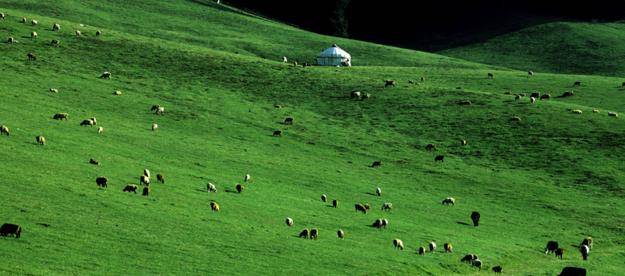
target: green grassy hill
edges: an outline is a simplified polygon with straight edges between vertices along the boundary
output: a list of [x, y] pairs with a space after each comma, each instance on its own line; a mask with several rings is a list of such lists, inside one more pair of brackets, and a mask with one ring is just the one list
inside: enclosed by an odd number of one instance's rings
[[482, 63], [491, 64], [524, 70], [532, 70], [540, 72], [549, 72], [616, 76], [625, 76], [625, 66], [622, 61], [625, 57], [625, 47], [622, 42], [625, 37], [625, 23], [594, 23], [554, 22], [535, 26], [493, 38], [481, 43], [445, 50], [439, 53], [446, 55]]
[[[484, 263], [483, 271], [500, 264], [509, 275], [553, 275], [567, 265], [587, 267], [595, 275], [614, 275], [622, 271], [625, 220], [623, 118], [608, 117], [607, 111], [623, 112], [624, 95], [618, 78], [538, 73], [530, 79], [525, 72], [487, 66], [441, 56], [313, 34], [200, 1], [53, 1], [0, 1], [0, 11], [8, 15], [0, 24], [0, 40], [13, 36], [18, 43], [0, 43], [0, 123], [11, 128], [11, 136], [0, 136], [0, 222], [18, 223], [25, 228], [20, 239], [0, 238], [3, 274], [359, 274], [485, 274], [459, 261], [467, 253], [476, 253]], [[321, 48], [335, 42], [353, 54], [355, 68], [296, 67], [278, 62], [283, 55], [302, 61], [310, 60]], [[121, 192], [125, 184], [136, 183], [144, 168], [166, 175], [166, 184], [152, 183], [150, 197]], [[518, 102], [504, 92], [527, 93], [536, 90], [553, 94], [553, 99], [530, 104], [527, 97]], [[589, 261], [582, 261], [576, 247], [587, 234], [596, 239]], [[563, 261], [542, 253], [548, 240], [558, 240], [566, 251]], [[296, 237], [303, 227], [320, 229], [319, 240], [313, 241]], [[415, 250], [434, 239], [439, 245], [437, 252], [419, 256]], [[242, 194], [230, 192], [247, 172], [253, 176]], [[579, 79], [583, 83], [571, 98], [555, 98]], [[366, 101], [352, 100], [347, 96], [354, 88], [373, 95]], [[389, 228], [379, 230], [368, 226], [378, 217], [389, 218]], [[353, 206], [358, 202], [372, 203], [370, 214], [356, 213]], [[95, 116], [104, 133], [78, 123]], [[468, 226], [472, 210], [483, 214], [480, 227]], [[337, 210], [319, 200], [322, 193], [340, 201]], [[94, 180], [100, 175], [109, 178], [108, 189], [99, 189]], [[165, 116], [156, 116], [148, 109], [158, 103], [166, 108]], [[407, 249], [399, 252], [392, 247], [393, 238], [402, 239]], [[68, 121], [53, 121], [53, 113], [69, 112]], [[442, 198], [455, 196], [456, 206], [441, 206]], [[208, 181], [217, 184], [218, 192], [210, 195], [205, 191]], [[37, 27], [18, 22], [23, 17], [39, 20]], [[383, 88], [383, 79], [396, 79], [397, 87]], [[48, 144], [39, 147], [33, 137], [44, 134]], [[394, 203], [392, 212], [379, 211], [383, 202]], [[222, 205], [219, 213], [210, 211], [211, 199]], [[445, 242], [454, 244], [454, 253], [441, 252]], [[292, 127], [280, 123], [288, 115], [296, 119]], [[424, 150], [428, 142], [438, 145], [435, 153]], [[110, 80], [98, 78], [104, 70], [113, 73]], [[379, 169], [368, 167], [375, 159], [384, 163]], [[296, 220], [292, 228], [283, 223], [287, 216]], [[334, 233], [340, 228], [347, 233], [342, 241]], [[381, 198], [372, 194], [378, 185], [384, 190]], [[61, 23], [61, 32], [50, 31], [54, 22]], [[434, 163], [435, 155], [445, 155], [445, 162]], [[60, 39], [60, 48], [49, 45], [51, 39]], [[36, 53], [37, 61], [27, 61], [26, 54]], [[460, 100], [472, 100], [472, 106], [457, 105]], [[100, 167], [88, 163], [90, 157], [101, 161]], [[277, 128], [283, 131], [283, 137], [271, 137]], [[520, 116], [522, 122], [511, 122], [512, 116]], [[149, 130], [152, 123], [160, 125], [157, 131]], [[570, 109], [581, 109], [584, 114], [573, 114]], [[48, 88], [58, 88], [59, 94], [49, 93]], [[31, 40], [31, 30], [40, 35]], [[85, 34], [76, 38], [75, 29]]]

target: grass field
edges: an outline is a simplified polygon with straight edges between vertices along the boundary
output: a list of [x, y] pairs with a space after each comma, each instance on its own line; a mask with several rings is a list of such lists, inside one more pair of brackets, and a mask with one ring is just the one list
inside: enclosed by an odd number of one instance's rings
[[[607, 111], [624, 112], [625, 95], [619, 78], [596, 75], [571, 75], [539, 72], [529, 78], [525, 72], [505, 68], [506, 63], [486, 65], [438, 55], [313, 34], [203, 1], [162, 0], [158, 1], [72, 1], [0, 0], [0, 11], [8, 16], [0, 22], [0, 41], [14, 36], [18, 43], [0, 43], [0, 123], [11, 128], [11, 136], [0, 136], [0, 222], [18, 223], [25, 228], [20, 239], [0, 238], [0, 274], [132, 274], [357, 274], [483, 274], [499, 264], [511, 275], [554, 275], [565, 266], [584, 266], [593, 275], [618, 275], [625, 269], [623, 247], [625, 243], [625, 158], [625, 125], [621, 117], [608, 117]], [[355, 68], [294, 67], [280, 62], [282, 55], [303, 63], [334, 42], [353, 54]], [[121, 192], [125, 184], [136, 183], [144, 168], [166, 175], [166, 184], [152, 183], [150, 197]], [[528, 97], [516, 102], [507, 92], [528, 94], [533, 91], [552, 93], [552, 99], [530, 104]], [[594, 238], [595, 246], [588, 261], [583, 261], [576, 247], [587, 234]], [[543, 253], [548, 240], [557, 240], [565, 249], [564, 261]], [[467, 253], [476, 253], [484, 263], [482, 271], [459, 261]], [[305, 227], [321, 230], [317, 241], [299, 239], [297, 234]], [[440, 248], [421, 257], [415, 250], [434, 239]], [[229, 192], [248, 173], [253, 177], [242, 194]], [[368, 226], [378, 217], [389, 218], [389, 228], [379, 230]], [[372, 210], [368, 215], [353, 211], [357, 202], [371, 202]], [[348, 97], [354, 88], [373, 95], [361, 102]], [[104, 133], [78, 123], [95, 116]], [[340, 201], [337, 210], [319, 200], [322, 193]], [[472, 210], [482, 214], [480, 227], [469, 226]], [[156, 116], [148, 109], [158, 103], [166, 108], [165, 116]], [[109, 179], [108, 189], [99, 189], [94, 180], [103, 175]], [[391, 246], [394, 238], [402, 239], [407, 249], [399, 252]], [[69, 112], [69, 121], [56, 121], [51, 118], [56, 112]], [[439, 204], [450, 195], [458, 201], [454, 207]], [[442, 253], [442, 244], [451, 241], [455, 253]], [[384, 89], [383, 79], [396, 79], [398, 86]], [[219, 192], [207, 194], [206, 183], [216, 183]], [[379, 211], [383, 202], [394, 203], [392, 212]], [[18, 22], [23, 17], [39, 20], [37, 26]], [[210, 211], [211, 199], [222, 205], [219, 213]], [[296, 119], [292, 127], [280, 123], [289, 115]], [[35, 144], [37, 134], [46, 136], [46, 146]], [[292, 228], [283, 224], [287, 215], [296, 221]], [[98, 78], [104, 70], [113, 73], [110, 80]], [[375, 159], [384, 163], [379, 169], [368, 167]], [[347, 234], [343, 241], [335, 236], [339, 227]], [[437, 144], [436, 152], [425, 151], [427, 143]], [[445, 162], [434, 163], [434, 155], [445, 155]], [[54, 22], [61, 24], [61, 32], [50, 31]], [[37, 54], [37, 61], [27, 61], [29, 51]], [[51, 39], [60, 39], [60, 48], [49, 45]], [[88, 163], [90, 157], [101, 161], [100, 167]], [[472, 106], [457, 105], [459, 100], [471, 100]], [[382, 187], [382, 197], [373, 195], [376, 186]], [[574, 97], [556, 97], [572, 89]], [[271, 137], [277, 128], [283, 131], [283, 137]], [[160, 125], [157, 131], [149, 130], [152, 123]], [[83, 37], [75, 37], [74, 30], [82, 30]], [[573, 82], [580, 80], [583, 86], [572, 88]], [[30, 39], [31, 30], [39, 34], [37, 39]], [[49, 93], [48, 88], [58, 88], [59, 94]]]

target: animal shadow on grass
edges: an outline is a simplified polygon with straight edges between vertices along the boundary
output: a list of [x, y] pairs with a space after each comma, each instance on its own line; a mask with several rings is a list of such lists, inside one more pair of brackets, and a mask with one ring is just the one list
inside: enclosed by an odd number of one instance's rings
[[228, 188], [224, 190], [226, 191], [224, 192], [231, 193], [239, 193], [235, 190], [233, 190], [229, 188]]
[[378, 196], [374, 193], [370, 192], [366, 192], [365, 194], [373, 196]]
[[456, 221], [457, 224], [470, 226], [470, 224], [466, 222], [458, 221]]

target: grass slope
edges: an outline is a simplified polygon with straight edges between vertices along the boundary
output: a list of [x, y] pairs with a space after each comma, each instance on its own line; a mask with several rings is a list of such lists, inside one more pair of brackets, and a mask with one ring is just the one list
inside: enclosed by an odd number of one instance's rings
[[621, 42], [625, 37], [625, 23], [596, 23], [554, 22], [535, 26], [493, 38], [484, 42], [446, 50], [439, 52], [442, 54], [477, 62], [502, 66], [524, 70], [532, 70], [540, 72], [550, 72], [618, 76], [623, 76], [625, 72], [625, 66], [622, 61], [625, 56], [625, 48]]
[[[0, 10], [9, 16], [0, 23], [0, 38], [16, 37], [18, 44], [0, 44], [0, 123], [11, 127], [11, 137], [0, 136], [0, 187], [1, 221], [18, 223], [25, 228], [21, 239], [2, 238], [0, 272], [8, 274], [436, 274], [476, 274], [481, 272], [458, 261], [466, 253], [477, 253], [488, 268], [499, 264], [510, 274], [553, 275], [567, 265], [585, 266], [595, 274], [617, 274], [623, 270], [624, 189], [622, 119], [606, 116], [607, 110], [621, 112], [625, 97], [613, 77], [538, 74], [530, 79], [523, 72], [492, 68], [446, 57], [347, 40], [339, 40], [364, 66], [349, 68], [294, 67], [277, 62], [268, 54], [278, 52], [303, 59], [315, 55], [318, 48], [338, 39], [312, 34], [219, 7], [188, 1], [89, 1], [0, 1]], [[584, 84], [573, 97], [530, 104], [516, 101], [504, 91], [527, 92], [538, 90], [559, 94], [580, 78]], [[136, 183], [144, 167], [167, 176], [167, 184], [153, 183], [150, 197], [120, 192], [127, 183]], [[418, 255], [415, 249], [431, 240], [454, 243], [455, 253]], [[594, 236], [596, 244], [589, 261], [583, 263], [574, 246], [586, 235]], [[546, 241], [556, 239], [568, 250], [563, 261], [541, 253]], [[295, 236], [304, 227], [317, 227], [322, 232], [318, 241], [301, 240]], [[105, 133], [98, 135], [95, 128], [78, 126], [81, 119], [96, 116]], [[254, 177], [242, 194], [228, 192], [248, 172]], [[368, 101], [352, 101], [346, 96], [354, 88], [373, 94]], [[377, 217], [388, 217], [391, 226], [383, 231], [368, 227]], [[374, 211], [365, 215], [353, 211], [355, 202], [371, 202]], [[472, 210], [482, 212], [482, 225], [476, 228], [467, 225]], [[322, 193], [340, 201], [338, 210], [318, 200]], [[148, 110], [153, 103], [166, 106], [166, 116], [155, 116]], [[94, 183], [97, 176], [109, 177], [109, 189], [98, 189]], [[459, 201], [455, 207], [442, 207], [439, 200], [452, 195]], [[392, 249], [392, 239], [401, 238], [407, 247], [403, 252]], [[55, 121], [50, 118], [56, 112], [69, 112], [69, 121]], [[220, 192], [208, 195], [204, 189], [209, 180], [217, 185]], [[390, 214], [379, 211], [382, 202], [392, 202], [395, 208]], [[398, 87], [383, 89], [382, 79], [397, 79]], [[49, 144], [40, 147], [33, 142], [36, 135], [45, 135]], [[38, 19], [39, 26], [19, 23], [21, 16]], [[220, 202], [222, 212], [211, 213], [209, 200]], [[111, 81], [97, 78], [104, 69], [114, 73]], [[336, 239], [334, 232], [341, 227], [348, 234], [345, 240]], [[293, 127], [280, 124], [287, 115], [296, 118]], [[446, 154], [445, 163], [433, 163], [435, 154]], [[381, 169], [368, 168], [373, 160], [383, 160]], [[438, 152], [426, 152], [426, 143], [436, 143]], [[296, 221], [292, 229], [283, 224], [287, 215]], [[54, 22], [61, 22], [61, 33], [49, 31]], [[473, 106], [458, 106], [457, 100], [471, 99]], [[372, 196], [375, 186], [382, 186], [383, 197]], [[283, 129], [284, 137], [270, 137], [274, 129]], [[61, 40], [60, 48], [47, 45], [52, 38]], [[36, 52], [38, 61], [26, 61], [28, 52]], [[89, 157], [102, 161], [101, 167], [88, 164]], [[407, 83], [422, 76], [427, 80], [416, 85]], [[153, 121], [161, 126], [155, 133], [149, 130]], [[521, 116], [521, 123], [510, 123], [511, 116]], [[80, 29], [86, 36], [74, 37], [73, 30]], [[34, 29], [40, 34], [36, 40], [28, 36]], [[105, 31], [102, 37], [94, 37], [96, 28]], [[459, 146], [459, 139], [468, 139], [469, 146]], [[123, 96], [112, 96], [113, 90], [123, 90]], [[60, 89], [57, 95], [46, 91], [51, 87]], [[585, 111], [580, 115], [570, 113], [571, 108]], [[486, 72], [494, 72], [495, 79], [486, 78]]]

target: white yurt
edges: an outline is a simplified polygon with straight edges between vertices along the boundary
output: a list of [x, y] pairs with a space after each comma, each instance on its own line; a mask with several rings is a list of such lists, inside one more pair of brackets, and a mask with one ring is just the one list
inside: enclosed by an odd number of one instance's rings
[[321, 66], [351, 66], [351, 55], [339, 47], [335, 43], [331, 47], [324, 50], [318, 55], [317, 60], [317, 64]]

